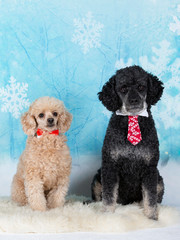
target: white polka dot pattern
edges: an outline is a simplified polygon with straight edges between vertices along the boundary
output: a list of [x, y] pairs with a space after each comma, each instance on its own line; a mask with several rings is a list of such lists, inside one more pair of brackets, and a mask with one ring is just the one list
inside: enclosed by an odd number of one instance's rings
[[138, 122], [138, 116], [128, 116], [128, 135], [127, 137], [130, 142], [134, 145], [136, 145], [142, 140], [140, 128]]

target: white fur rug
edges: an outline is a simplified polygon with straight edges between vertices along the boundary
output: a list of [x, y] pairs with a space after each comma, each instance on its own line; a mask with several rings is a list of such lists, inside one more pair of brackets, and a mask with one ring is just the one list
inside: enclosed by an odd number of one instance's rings
[[88, 205], [83, 205], [82, 200], [84, 200], [82, 197], [70, 196], [67, 201], [64, 207], [42, 212], [32, 211], [28, 206], [22, 207], [18, 206], [10, 200], [10, 198], [5, 197], [0, 199], [0, 233], [51, 233], [74, 232], [124, 232], [148, 228], [156, 228], [170, 226], [179, 222], [179, 212], [175, 208], [164, 206], [159, 206], [159, 220], [157, 221], [150, 220], [145, 217], [143, 213], [143, 209], [137, 204], [133, 204], [125, 206], [117, 205], [115, 213], [102, 212], [102, 203], [92, 203]]

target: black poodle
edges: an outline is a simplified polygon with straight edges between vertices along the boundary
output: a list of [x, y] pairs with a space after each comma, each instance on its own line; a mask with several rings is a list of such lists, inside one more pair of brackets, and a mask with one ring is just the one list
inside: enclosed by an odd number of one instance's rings
[[116, 202], [124, 205], [130, 203], [143, 201], [144, 212], [147, 217], [151, 219], [157, 220], [158, 216], [157, 203], [161, 203], [164, 192], [164, 185], [163, 180], [158, 171], [157, 166], [159, 158], [159, 144], [156, 130], [151, 111], [151, 106], [156, 104], [162, 95], [163, 89], [162, 82], [155, 76], [145, 71], [140, 66], [132, 66], [118, 70], [103, 87], [102, 91], [98, 93], [100, 100], [107, 109], [113, 112], [106, 133], [102, 150], [102, 166], [94, 177], [92, 184], [92, 196], [93, 200], [98, 201], [102, 200], [106, 210], [113, 210]]

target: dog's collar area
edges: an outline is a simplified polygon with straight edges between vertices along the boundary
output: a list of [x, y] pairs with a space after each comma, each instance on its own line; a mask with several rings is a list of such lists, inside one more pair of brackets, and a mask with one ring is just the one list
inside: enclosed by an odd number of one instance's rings
[[39, 138], [44, 134], [42, 133], [47, 133], [55, 135], [59, 135], [59, 130], [57, 129], [58, 130], [54, 130], [50, 132], [44, 131], [41, 129], [37, 129], [36, 135], [38, 139]]
[[128, 116], [128, 133], [127, 138], [133, 145], [137, 145], [142, 139], [141, 133], [138, 121], [138, 116], [148, 117], [149, 115], [146, 108], [145, 110], [144, 108], [144, 110], [140, 112], [135, 114], [135, 115], [130, 114], [132, 113], [126, 114], [122, 113], [121, 110], [117, 110], [115, 115]]
[[[144, 108], [144, 110], [136, 114], [134, 114], [134, 116], [138, 115], [137, 116], [149, 117], [149, 115], [146, 108], [145, 110]], [[122, 113], [122, 111], [121, 110], [117, 110], [116, 113], [116, 115], [127, 116], [133, 116], [131, 113], [127, 114]]]

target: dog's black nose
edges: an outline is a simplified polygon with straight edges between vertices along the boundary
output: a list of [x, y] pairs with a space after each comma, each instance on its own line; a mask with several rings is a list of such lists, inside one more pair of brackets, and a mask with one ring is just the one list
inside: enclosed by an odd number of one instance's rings
[[135, 105], [139, 103], [139, 100], [134, 98], [135, 99], [129, 99], [130, 104]]
[[48, 118], [47, 121], [48, 123], [52, 124], [54, 121], [54, 119], [52, 118]]

